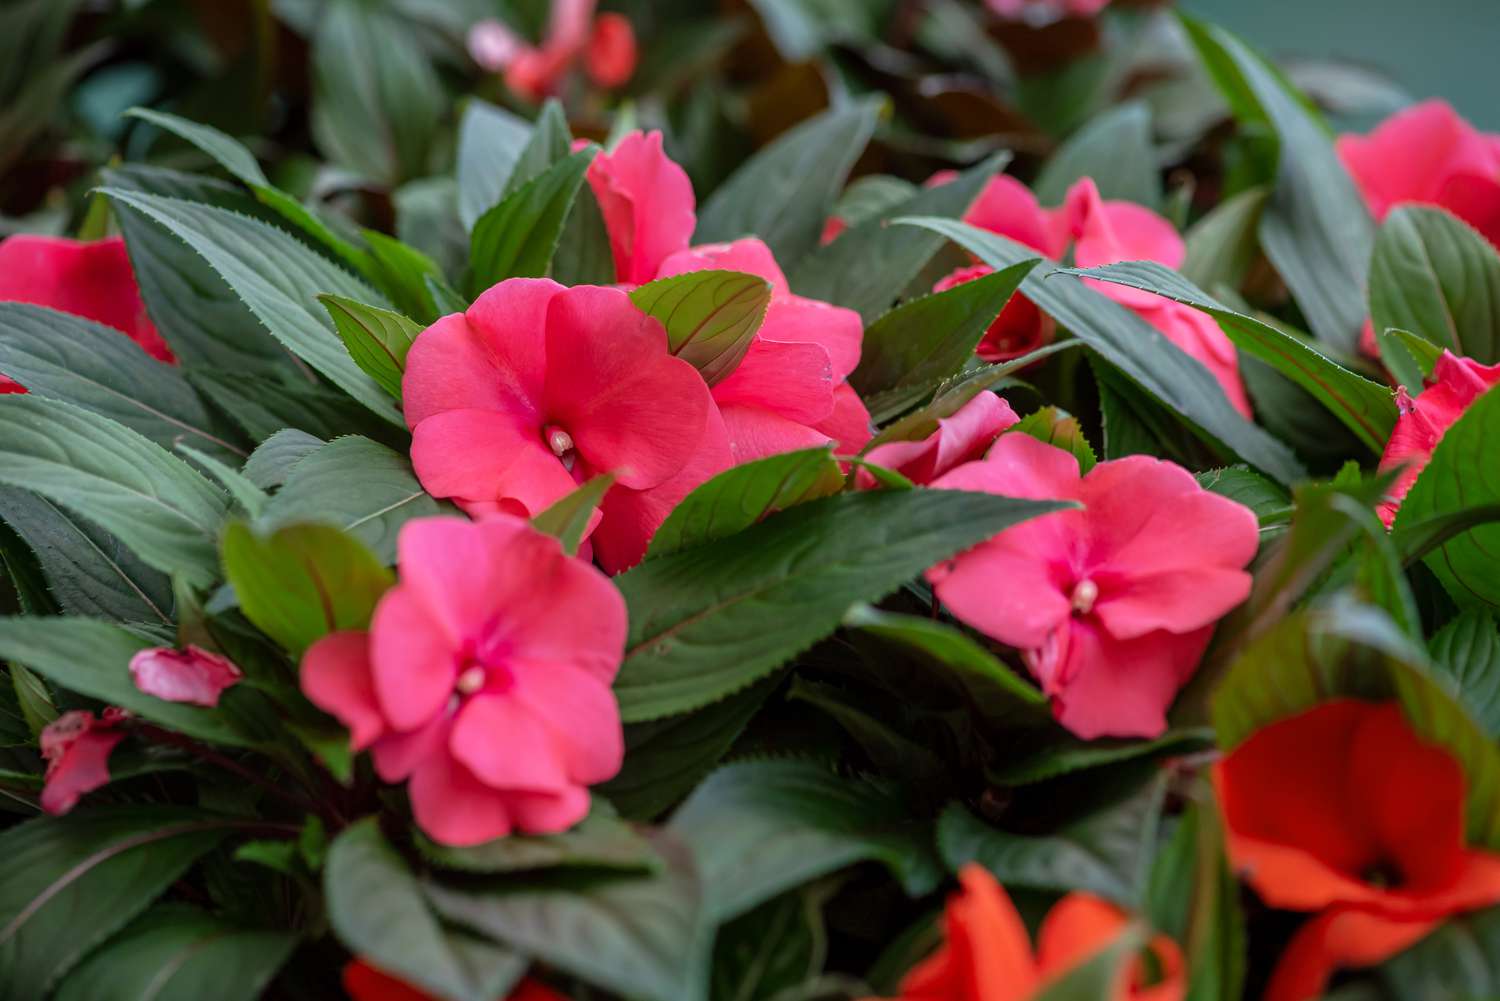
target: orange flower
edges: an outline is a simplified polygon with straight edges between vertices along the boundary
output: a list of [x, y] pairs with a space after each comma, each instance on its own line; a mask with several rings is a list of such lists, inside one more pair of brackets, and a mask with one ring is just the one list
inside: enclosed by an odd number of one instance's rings
[[[1130, 919], [1114, 905], [1087, 893], [1071, 893], [1056, 904], [1042, 922], [1034, 952], [1026, 929], [1008, 895], [988, 871], [972, 863], [959, 873], [963, 891], [952, 898], [945, 913], [946, 941], [943, 947], [908, 973], [902, 983], [899, 1001], [1023, 1001], [1036, 995], [1050, 981], [1076, 968], [1113, 943], [1124, 930]], [[1138, 960], [1125, 968], [1113, 996], [1116, 1001], [1180, 1001], [1186, 991], [1181, 950], [1166, 936], [1155, 936], [1150, 944], [1162, 976], [1153, 984], [1145, 985], [1145, 965]]]
[[1500, 902], [1500, 856], [1464, 844], [1465, 777], [1459, 765], [1446, 751], [1423, 742], [1407, 723], [1398, 704], [1339, 699], [1267, 726], [1247, 739], [1215, 766], [1214, 780], [1225, 823], [1230, 860], [1267, 903], [1276, 908], [1316, 912], [1296, 933], [1279, 963], [1266, 994], [1267, 1001], [1296, 1001], [1320, 995], [1336, 968], [1374, 965], [1416, 942], [1448, 916]]

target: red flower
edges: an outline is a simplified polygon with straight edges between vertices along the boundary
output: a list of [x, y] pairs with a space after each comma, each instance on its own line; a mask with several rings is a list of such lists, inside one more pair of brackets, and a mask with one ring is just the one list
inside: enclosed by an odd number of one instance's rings
[[[49, 307], [106, 325], [121, 331], [154, 358], [169, 363], [175, 358], [147, 315], [122, 238], [113, 237], [91, 242], [35, 235], [16, 235], [0, 241], [0, 301], [22, 302]], [[25, 391], [12, 381], [4, 378], [0, 392]]]
[[[344, 989], [353, 1001], [437, 1001], [433, 996], [379, 969], [363, 959], [353, 959], [345, 966], [342, 977]], [[537, 981], [527, 978], [503, 1001], [566, 1001], [568, 1000]]]
[[1500, 382], [1500, 364], [1489, 366], [1443, 351], [1421, 395], [1414, 399], [1402, 388], [1397, 391], [1399, 415], [1378, 467], [1383, 470], [1404, 466], [1404, 470], [1395, 481], [1385, 501], [1378, 506], [1380, 517], [1388, 528], [1393, 523], [1401, 503], [1430, 459], [1433, 451], [1446, 431], [1478, 397]]
[[[959, 873], [963, 891], [950, 899], [944, 918], [946, 941], [937, 952], [909, 972], [902, 982], [898, 1001], [1024, 1001], [1035, 996], [1047, 983], [1076, 968], [1112, 944], [1124, 930], [1130, 919], [1114, 905], [1087, 893], [1071, 893], [1056, 904], [1041, 923], [1035, 952], [1020, 917], [1005, 891], [986, 869], [971, 863]], [[1186, 989], [1181, 950], [1167, 937], [1158, 935], [1149, 943], [1159, 974], [1154, 984], [1146, 984], [1146, 964], [1139, 959], [1125, 965], [1111, 996], [1114, 1001], [1180, 1001]]]
[[1315, 913], [1295, 935], [1278, 964], [1266, 996], [1269, 1001], [1294, 1001], [1319, 996], [1336, 968], [1374, 965], [1419, 940], [1447, 916], [1500, 902], [1500, 855], [1467, 847], [1464, 841], [1465, 778], [1459, 765], [1445, 750], [1423, 742], [1407, 722], [1398, 704], [1338, 699], [1259, 729], [1214, 767], [1214, 780], [1226, 827], [1227, 846], [1233, 864], [1271, 907]]
[[132, 657], [129, 667], [135, 686], [145, 693], [167, 701], [182, 702], [209, 707], [216, 706], [223, 691], [243, 679], [240, 669], [227, 658], [190, 644], [183, 650], [161, 647], [143, 649]]
[[119, 725], [127, 716], [125, 711], [110, 707], [98, 719], [88, 710], [74, 710], [63, 714], [43, 728], [39, 740], [42, 756], [48, 762], [40, 804], [48, 814], [64, 815], [74, 807], [81, 796], [108, 783], [110, 779], [107, 764], [110, 753], [126, 735]]

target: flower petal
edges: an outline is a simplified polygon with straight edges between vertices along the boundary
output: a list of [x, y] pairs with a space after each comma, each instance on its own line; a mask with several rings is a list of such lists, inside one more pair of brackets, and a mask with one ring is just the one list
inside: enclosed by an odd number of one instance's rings
[[312, 703], [335, 717], [351, 731], [351, 748], [357, 751], [369, 746], [385, 732], [386, 724], [376, 694], [369, 654], [369, 636], [366, 632], [343, 631], [325, 635], [304, 653], [299, 676], [301, 690]]

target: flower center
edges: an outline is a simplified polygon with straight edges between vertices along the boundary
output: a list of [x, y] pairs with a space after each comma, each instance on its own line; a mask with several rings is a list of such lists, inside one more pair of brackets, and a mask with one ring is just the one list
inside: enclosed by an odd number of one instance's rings
[[1090, 579], [1084, 578], [1074, 586], [1071, 597], [1072, 610], [1081, 615], [1086, 615], [1090, 613], [1098, 597], [1099, 591], [1097, 584]]
[[1398, 865], [1388, 860], [1380, 860], [1364, 868], [1360, 873], [1359, 879], [1369, 885], [1378, 888], [1388, 889], [1400, 887], [1404, 882], [1404, 875]]
[[460, 673], [455, 683], [455, 690], [462, 695], [472, 695], [483, 687], [486, 681], [486, 670], [481, 666], [475, 665], [467, 668]]

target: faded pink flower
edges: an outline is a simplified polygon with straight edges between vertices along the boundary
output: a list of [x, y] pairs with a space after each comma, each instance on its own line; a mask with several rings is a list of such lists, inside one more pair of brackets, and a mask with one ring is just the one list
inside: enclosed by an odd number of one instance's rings
[[1485, 366], [1469, 358], [1456, 356], [1445, 350], [1437, 361], [1424, 389], [1418, 397], [1412, 398], [1403, 387], [1397, 391], [1399, 416], [1378, 465], [1382, 471], [1404, 466], [1386, 498], [1377, 509], [1384, 524], [1390, 528], [1403, 500], [1429, 461], [1433, 451], [1447, 430], [1478, 397], [1500, 382], [1500, 364]]
[[1255, 515], [1242, 505], [1202, 489], [1186, 469], [1150, 456], [1136, 456], [1100, 463], [1083, 477], [1073, 454], [1020, 433], [1000, 437], [983, 461], [968, 463], [935, 480], [932, 487], [989, 492], [1011, 497], [1074, 500], [1084, 506], [1026, 521], [927, 571], [937, 596], [956, 617], [987, 635], [1019, 649], [1029, 670], [1040, 682], [1060, 723], [1081, 737], [1158, 735], [1166, 728], [1165, 713], [1177, 691], [1193, 675], [1218, 619], [1248, 596], [1252, 578], [1243, 569], [1257, 552], [1258, 528]]
[[140, 691], [166, 701], [187, 703], [208, 707], [216, 706], [223, 691], [242, 680], [242, 672], [234, 663], [222, 656], [191, 644], [182, 650], [167, 647], [143, 648], [130, 659], [129, 667], [134, 683]]
[[590, 78], [600, 87], [615, 88], [626, 82], [635, 71], [638, 50], [630, 21], [621, 14], [602, 14], [594, 18], [596, 0], [553, 0], [546, 34], [540, 46], [534, 46], [499, 20], [486, 19], [471, 26], [467, 41], [470, 54], [477, 64], [491, 72], [503, 72], [507, 86], [528, 100], [539, 100], [558, 91], [568, 71], [581, 60]]
[[109, 783], [108, 760], [111, 751], [127, 736], [119, 725], [128, 715], [125, 711], [110, 706], [98, 719], [88, 710], [74, 710], [64, 713], [43, 728], [39, 740], [41, 753], [47, 764], [40, 803], [46, 812], [53, 815], [68, 813], [83, 795]]
[[406, 780], [416, 822], [428, 835], [445, 844], [471, 845], [515, 832], [544, 833], [565, 830], [586, 815], [590, 786], [614, 776], [623, 760], [623, 735], [611, 684], [621, 662], [626, 631], [625, 602], [608, 578], [587, 563], [564, 553], [558, 541], [518, 518], [497, 514], [476, 523], [448, 517], [416, 519], [403, 526], [398, 541], [400, 582], [381, 597], [368, 633], [345, 631], [324, 636], [302, 658], [301, 685], [308, 698], [349, 727], [353, 749], [371, 748], [377, 772], [387, 783]]
[[1035, 24], [1046, 24], [1066, 17], [1083, 18], [1095, 16], [1109, 4], [1110, 0], [986, 0], [990, 9], [999, 16], [1012, 20], [1020, 20]]
[[1470, 224], [1495, 245], [1500, 248], [1500, 135], [1479, 132], [1462, 119], [1446, 101], [1430, 100], [1399, 111], [1385, 120], [1369, 136], [1343, 135], [1336, 140], [1336, 151], [1359, 187], [1372, 214], [1380, 221], [1397, 205], [1411, 202], [1439, 205]]
[[499, 511], [532, 517], [597, 473], [613, 472], [618, 480], [603, 501], [590, 538], [604, 567], [619, 570], [638, 560], [657, 524], [658, 504], [639, 495], [659, 488], [675, 490], [674, 480], [686, 470], [725, 469], [729, 464], [728, 446], [702, 377], [690, 364], [670, 355], [661, 323], [639, 311], [621, 290], [588, 286], [566, 288], [546, 279], [510, 279], [485, 292], [462, 314], [447, 315], [421, 333], [411, 347], [403, 380], [403, 413], [413, 432], [412, 461], [425, 490], [437, 497], [451, 498], [473, 516]]
[[[982, 458], [1001, 433], [1018, 423], [1019, 419], [1007, 401], [992, 392], [980, 393], [949, 417], [938, 420], [938, 429], [919, 441], [897, 441], [876, 446], [865, 455], [866, 460], [900, 473], [916, 484], [926, 485], [958, 466]], [[862, 469], [856, 473], [856, 484], [865, 490], [876, 485], [872, 474]]]

